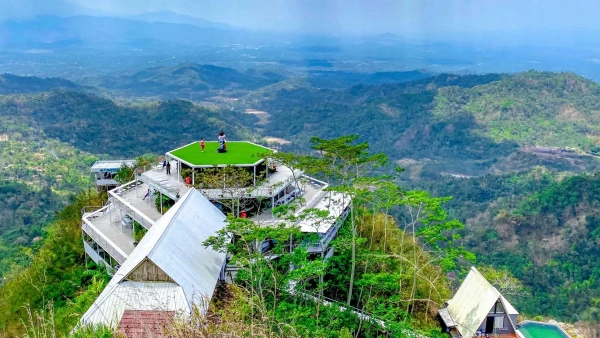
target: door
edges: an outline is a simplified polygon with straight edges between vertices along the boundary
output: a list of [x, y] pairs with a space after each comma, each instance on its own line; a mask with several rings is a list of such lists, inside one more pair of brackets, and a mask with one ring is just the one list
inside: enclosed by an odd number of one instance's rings
[[494, 323], [494, 317], [487, 317], [486, 326], [486, 328], [485, 333], [493, 333]]

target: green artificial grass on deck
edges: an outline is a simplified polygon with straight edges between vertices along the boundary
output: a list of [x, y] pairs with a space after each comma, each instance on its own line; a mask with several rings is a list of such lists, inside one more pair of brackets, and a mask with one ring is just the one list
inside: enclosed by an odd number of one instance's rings
[[205, 141], [205, 151], [201, 153], [201, 148], [199, 142], [195, 142], [176, 150], [169, 152], [174, 156], [194, 165], [205, 165], [209, 166], [218, 165], [251, 165], [263, 158], [260, 154], [273, 151], [271, 149], [243, 141], [226, 141], [227, 153], [218, 153], [217, 150], [219, 146], [218, 142], [214, 141]]

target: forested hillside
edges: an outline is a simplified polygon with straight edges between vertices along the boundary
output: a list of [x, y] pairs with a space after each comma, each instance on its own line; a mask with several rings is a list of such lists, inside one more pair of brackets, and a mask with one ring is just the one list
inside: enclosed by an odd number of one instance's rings
[[161, 153], [204, 137], [208, 140], [216, 137], [218, 131], [225, 130], [231, 140], [254, 140], [258, 138], [251, 129], [244, 126], [257, 120], [254, 116], [233, 112], [225, 112], [219, 109], [197, 105], [189, 101], [176, 100], [153, 102], [136, 105], [118, 104], [111, 100], [91, 94], [58, 90], [34, 95], [20, 95], [0, 97], [0, 116], [16, 116], [27, 119], [31, 125], [44, 131], [47, 136], [69, 143], [81, 150], [96, 154], [108, 154], [114, 157], [131, 157], [150, 152]]
[[257, 89], [283, 80], [285, 76], [276, 72], [251, 69], [242, 72], [234, 69], [207, 65], [201, 65], [193, 63], [184, 63], [173, 66], [165, 66], [149, 68], [130, 74], [122, 74], [97, 78], [82, 79], [83, 83], [107, 89], [120, 96], [139, 96], [154, 97], [162, 99], [176, 98], [195, 99], [204, 99], [224, 93], [228, 97], [245, 91]]
[[53, 220], [56, 212], [70, 203], [72, 198], [82, 190], [92, 188], [92, 183], [89, 173], [89, 166], [96, 161], [97, 157], [85, 153], [69, 145], [48, 137], [41, 131], [30, 127], [25, 119], [0, 115], [0, 281], [11, 271], [17, 270], [28, 263], [46, 235], [45, 230], [47, 223]]
[[450, 178], [434, 181], [422, 181], [417, 184], [435, 195], [453, 194], [453, 200], [447, 204], [450, 214], [465, 222], [465, 245], [478, 254], [478, 262], [492, 266], [497, 269], [509, 271], [524, 283], [525, 289], [513, 296], [515, 306], [525, 314], [539, 313], [574, 322], [579, 321], [599, 322], [600, 317], [597, 301], [600, 297], [600, 265], [598, 248], [600, 232], [600, 174], [586, 174], [561, 178], [542, 168], [538, 168], [532, 171], [502, 176], [489, 175], [473, 179]]
[[42, 78], [36, 77], [18, 76], [11, 74], [0, 74], [0, 95], [7, 94], [34, 93], [47, 91], [58, 88], [69, 89], [73, 90], [77, 89], [81, 89], [81, 86], [67, 80], [59, 78]]
[[258, 95], [249, 94], [243, 103], [248, 107], [264, 110], [270, 114], [269, 124], [261, 125], [269, 135], [285, 139], [298, 146], [313, 135], [332, 137], [338, 136], [348, 130], [359, 133], [363, 139], [413, 171], [413, 178], [438, 176], [443, 172], [471, 176], [531, 168], [536, 165], [550, 166], [560, 170], [583, 170], [597, 168], [597, 161], [586, 158], [575, 152], [566, 151], [555, 156], [547, 153], [542, 157], [537, 154], [546, 150], [528, 146], [576, 148], [588, 152], [596, 152], [599, 133], [597, 125], [600, 108], [600, 85], [570, 73], [539, 73], [534, 71], [512, 75], [497, 75], [467, 76], [443, 75], [407, 83], [372, 86], [356, 86], [342, 91], [288, 86], [274, 88], [275, 92]]

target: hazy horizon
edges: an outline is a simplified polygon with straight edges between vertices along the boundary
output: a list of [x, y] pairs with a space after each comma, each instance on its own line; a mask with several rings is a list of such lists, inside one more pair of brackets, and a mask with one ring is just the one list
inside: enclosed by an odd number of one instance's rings
[[358, 0], [238, 0], [223, 2], [200, 0], [130, 0], [126, 2], [110, 0], [45, 0], [1, 0], [5, 13], [0, 15], [2, 20], [45, 14], [54, 14], [56, 8], [67, 7], [70, 3], [75, 9], [63, 9], [67, 13], [71, 10], [73, 14], [132, 15], [160, 11], [169, 11], [245, 29], [286, 33], [337, 35], [373, 35], [389, 33], [412, 38], [453, 36], [457, 38], [473, 39], [482, 36], [494, 36], [510, 38], [532, 38], [552, 41], [557, 37], [568, 38], [568, 34], [590, 33], [600, 28], [600, 21], [595, 19], [595, 13], [600, 12], [600, 3], [586, 0], [574, 3], [566, 1], [520, 1], [516, 0], [496, 1], [459, 0], [447, 1], [424, 0], [420, 1]]

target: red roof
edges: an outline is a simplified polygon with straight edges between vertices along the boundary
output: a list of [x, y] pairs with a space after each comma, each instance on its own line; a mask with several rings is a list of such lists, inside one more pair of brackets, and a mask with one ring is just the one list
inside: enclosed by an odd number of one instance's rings
[[175, 315], [175, 311], [155, 311], [133, 310], [125, 310], [119, 324], [119, 330], [128, 338], [159, 338], [166, 337], [163, 330], [170, 325], [173, 320]]

